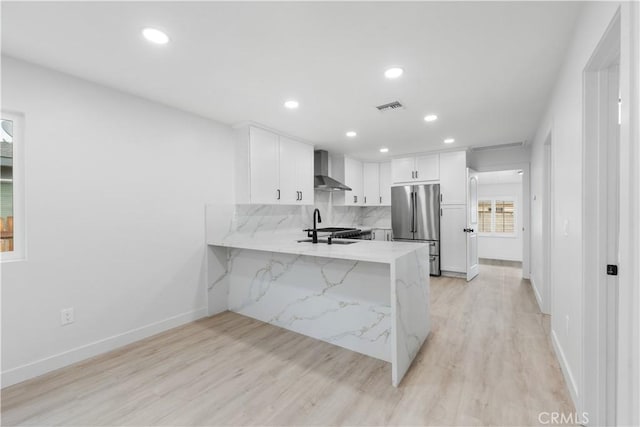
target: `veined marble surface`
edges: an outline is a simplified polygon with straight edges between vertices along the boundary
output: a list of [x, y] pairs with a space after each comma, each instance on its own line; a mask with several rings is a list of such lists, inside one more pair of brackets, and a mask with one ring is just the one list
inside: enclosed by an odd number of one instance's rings
[[207, 243], [211, 245], [234, 248], [256, 250], [289, 254], [373, 262], [390, 263], [423, 247], [427, 248], [427, 244], [411, 242], [398, 242], [355, 240], [356, 243], [347, 245], [319, 243], [315, 244], [303, 242], [298, 244], [297, 240], [306, 239], [307, 236], [305, 232], [288, 230], [277, 233], [270, 232], [266, 233], [255, 233], [251, 235], [239, 234], [233, 234], [223, 239], [207, 238]]
[[408, 370], [413, 360], [430, 332], [429, 269], [428, 259], [429, 255], [429, 249], [425, 247], [397, 259], [392, 267], [391, 274], [392, 279], [391, 288], [392, 311], [393, 315], [392, 322], [393, 337], [392, 354], [392, 382], [396, 387]]
[[[391, 361], [391, 308], [389, 286], [390, 265], [348, 260], [320, 258], [260, 251], [232, 249], [229, 256], [230, 262], [225, 274], [228, 282], [227, 296], [228, 310], [241, 314], [389, 362]], [[218, 297], [225, 299], [224, 290]]]

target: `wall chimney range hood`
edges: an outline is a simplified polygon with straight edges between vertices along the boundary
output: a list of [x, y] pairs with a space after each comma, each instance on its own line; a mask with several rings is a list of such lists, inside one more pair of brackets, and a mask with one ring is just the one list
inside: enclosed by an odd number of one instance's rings
[[325, 150], [316, 150], [314, 153], [314, 187], [316, 190], [333, 191], [349, 191], [353, 189], [334, 179], [329, 176], [329, 153]]

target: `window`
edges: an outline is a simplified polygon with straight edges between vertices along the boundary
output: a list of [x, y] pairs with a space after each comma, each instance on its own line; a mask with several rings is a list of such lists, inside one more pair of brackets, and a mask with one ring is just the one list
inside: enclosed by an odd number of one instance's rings
[[478, 230], [480, 233], [500, 235], [514, 235], [516, 231], [515, 208], [515, 202], [512, 200], [507, 200], [503, 199], [478, 200], [478, 207], [479, 216], [478, 221]]
[[23, 248], [24, 244], [22, 206], [22, 185], [21, 150], [20, 127], [22, 123], [20, 116], [3, 112], [0, 121], [0, 254], [2, 261], [23, 258]]

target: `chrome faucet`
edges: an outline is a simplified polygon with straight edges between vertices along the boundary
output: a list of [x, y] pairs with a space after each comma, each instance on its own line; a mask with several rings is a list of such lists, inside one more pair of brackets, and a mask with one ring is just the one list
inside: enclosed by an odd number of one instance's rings
[[[315, 208], [313, 215], [313, 224], [312, 237], [312, 241], [313, 245], [318, 243], [317, 228], [317, 224], [322, 222], [319, 209]], [[316, 213], [317, 215], [317, 223], [316, 222]]]

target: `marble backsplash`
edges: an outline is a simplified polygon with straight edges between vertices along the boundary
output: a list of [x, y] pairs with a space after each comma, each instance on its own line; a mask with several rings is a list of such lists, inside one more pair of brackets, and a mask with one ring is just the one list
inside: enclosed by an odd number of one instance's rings
[[312, 226], [312, 217], [314, 208], [318, 208], [321, 213], [323, 226], [354, 226], [358, 225], [376, 228], [391, 228], [391, 210], [390, 206], [367, 207], [333, 206], [332, 201], [332, 193], [328, 192], [316, 191], [315, 196], [315, 206], [277, 205], [236, 205], [231, 228], [236, 232], [254, 234], [258, 232], [267, 232], [296, 229], [301, 230]]

